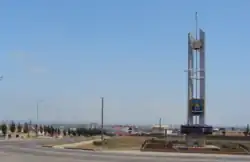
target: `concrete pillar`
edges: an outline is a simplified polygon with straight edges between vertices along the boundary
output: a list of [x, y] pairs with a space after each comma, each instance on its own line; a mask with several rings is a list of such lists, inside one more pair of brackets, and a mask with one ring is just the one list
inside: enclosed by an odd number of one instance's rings
[[200, 135], [190, 134], [186, 136], [186, 142], [188, 147], [192, 147], [196, 145], [198, 145], [200, 147], [204, 147], [206, 144], [206, 136], [204, 135]]
[[186, 135], [186, 141], [187, 147], [192, 147], [194, 144], [192, 135]]
[[198, 143], [199, 147], [204, 147], [206, 144], [206, 139], [205, 135], [202, 135], [198, 137]]

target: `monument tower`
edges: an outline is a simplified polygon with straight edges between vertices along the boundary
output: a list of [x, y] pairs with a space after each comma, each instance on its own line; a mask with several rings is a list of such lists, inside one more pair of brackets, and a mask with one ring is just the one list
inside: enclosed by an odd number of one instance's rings
[[188, 33], [188, 71], [187, 69], [188, 77], [188, 88], [187, 107], [188, 111], [187, 116], [187, 124], [181, 126], [181, 133], [186, 134], [186, 141], [188, 146], [194, 146], [194, 145], [202, 147], [205, 145], [205, 139], [207, 134], [212, 134], [212, 127], [205, 124], [206, 101], [205, 94], [206, 90], [205, 83], [205, 44], [205, 32], [201, 29], [198, 28], [198, 24], [197, 11], [195, 15], [196, 25], [196, 33], [193, 37], [191, 33]]

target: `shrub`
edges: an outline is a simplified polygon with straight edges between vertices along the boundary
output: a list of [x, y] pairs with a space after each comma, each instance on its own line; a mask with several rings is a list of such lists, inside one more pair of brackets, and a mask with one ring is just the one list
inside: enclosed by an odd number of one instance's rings
[[39, 127], [40, 133], [43, 133], [44, 132], [44, 128], [41, 124]]
[[229, 148], [229, 146], [224, 144], [222, 144], [221, 147], [224, 148]]
[[101, 146], [103, 144], [107, 144], [107, 140], [104, 140], [103, 142], [100, 140], [95, 140], [97, 141], [93, 141], [93, 145], [97, 146]]
[[93, 141], [93, 145], [100, 146], [102, 145], [102, 141], [100, 140], [96, 141]]
[[7, 125], [6, 124], [2, 124], [1, 129], [1, 130], [4, 136], [5, 134], [6, 136], [7, 130]]
[[29, 126], [27, 122], [25, 122], [24, 125], [23, 131], [24, 133], [28, 133], [29, 129]]
[[22, 127], [20, 123], [18, 123], [17, 130], [18, 134], [19, 133], [22, 131]]
[[14, 133], [16, 129], [16, 125], [15, 125], [14, 121], [12, 121], [10, 126], [10, 130], [13, 134]]
[[173, 148], [173, 144], [174, 143], [170, 142], [165, 146], [168, 148]]
[[67, 134], [66, 130], [63, 130], [63, 135], [66, 136]]
[[250, 151], [250, 149], [246, 146], [242, 144], [239, 144], [239, 147], [244, 149], [248, 151]]

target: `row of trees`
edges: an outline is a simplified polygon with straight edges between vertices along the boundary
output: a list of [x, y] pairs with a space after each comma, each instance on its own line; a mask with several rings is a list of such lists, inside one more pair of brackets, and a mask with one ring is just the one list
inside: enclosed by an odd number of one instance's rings
[[[75, 129], [77, 130], [72, 130], [68, 129], [67, 131], [65, 130], [63, 131], [64, 137], [65, 135], [80, 136], [92, 136], [101, 135], [102, 133], [101, 129], [93, 128], [95, 129], [80, 128]], [[103, 134], [105, 135], [109, 135], [109, 136], [112, 134], [108, 134], [104, 129]]]
[[[250, 136], [250, 128], [248, 123], [244, 131], [243, 132], [244, 135], [246, 136]], [[219, 131], [221, 131], [223, 136], [226, 136], [226, 129], [224, 128], [220, 128]], [[234, 131], [237, 129], [233, 127], [232, 126], [231, 130]]]
[[19, 123], [16, 125], [13, 121], [9, 124], [3, 123], [0, 125], [0, 129], [5, 136], [8, 130], [9, 131], [12, 133], [16, 133], [14, 132], [21, 133], [29, 133], [31, 129], [32, 130], [35, 129], [33, 130], [37, 133], [52, 134], [59, 133], [60, 131], [60, 129], [58, 128], [54, 128], [53, 126], [47, 125], [36, 125], [38, 124], [33, 125], [30, 123], [24, 123], [23, 125]]
[[[3, 123], [0, 125], [0, 129], [5, 136], [9, 131], [12, 133], [16, 133], [14, 132], [21, 133], [28, 133], [32, 130], [34, 130], [37, 134], [40, 132], [42, 134], [50, 136], [59, 135], [61, 135], [61, 133], [65, 136], [69, 135], [72, 136], [91, 136], [98, 135], [102, 134], [101, 129], [95, 129], [79, 128], [72, 130], [74, 129], [67, 129], [61, 130], [58, 128], [54, 128], [53, 126], [49, 125], [36, 125], [38, 124], [33, 125], [30, 123], [24, 123], [23, 125], [19, 123], [17, 124], [16, 125], [13, 121], [9, 124]], [[105, 131], [102, 133], [107, 134]]]
[[4, 135], [5, 134], [7, 133], [8, 126], [9, 128], [9, 130], [13, 133], [17, 131], [17, 132], [21, 132], [22, 130], [22, 126], [19, 122], [17, 126], [16, 125], [14, 122], [10, 122], [12, 123], [8, 125], [6, 123], [2, 123], [0, 126], [0, 129]]

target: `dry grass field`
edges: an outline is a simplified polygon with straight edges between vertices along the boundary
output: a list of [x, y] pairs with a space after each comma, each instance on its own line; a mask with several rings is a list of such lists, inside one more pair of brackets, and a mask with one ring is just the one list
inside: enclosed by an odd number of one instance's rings
[[84, 144], [76, 147], [76, 148], [83, 149], [98, 149], [103, 148], [101, 149], [106, 149], [113, 150], [111, 149], [120, 150], [139, 150], [146, 139], [149, 139], [149, 137], [145, 137], [127, 136], [121, 136], [119, 137], [115, 137], [105, 140], [104, 144], [102, 146], [100, 139], [99, 141], [95, 141], [92, 143], [88, 144]]

